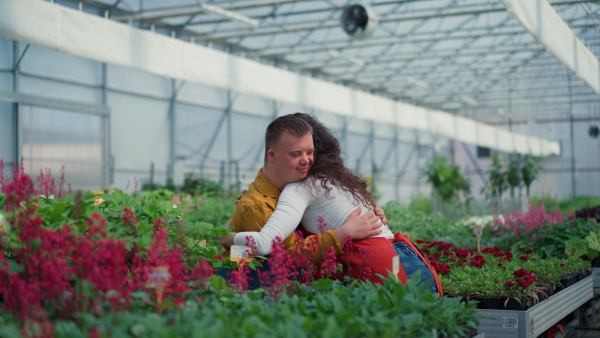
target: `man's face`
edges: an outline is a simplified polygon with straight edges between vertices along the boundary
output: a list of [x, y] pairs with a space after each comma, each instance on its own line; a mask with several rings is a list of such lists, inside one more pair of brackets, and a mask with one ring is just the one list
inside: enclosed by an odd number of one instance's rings
[[312, 134], [308, 133], [303, 136], [297, 137], [286, 131], [281, 136], [275, 148], [268, 151], [268, 156], [269, 162], [273, 169], [279, 181], [283, 184], [294, 182], [304, 179], [314, 162], [314, 148]]

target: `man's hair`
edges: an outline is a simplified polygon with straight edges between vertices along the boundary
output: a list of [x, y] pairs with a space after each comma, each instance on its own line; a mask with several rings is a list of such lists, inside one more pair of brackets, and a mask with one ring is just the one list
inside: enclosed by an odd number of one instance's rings
[[293, 114], [288, 115], [284, 115], [277, 118], [268, 125], [265, 136], [265, 153], [264, 160], [266, 165], [267, 162], [269, 149], [274, 149], [279, 141], [284, 132], [288, 132], [294, 136], [300, 137], [313, 132], [311, 125], [301, 118]]

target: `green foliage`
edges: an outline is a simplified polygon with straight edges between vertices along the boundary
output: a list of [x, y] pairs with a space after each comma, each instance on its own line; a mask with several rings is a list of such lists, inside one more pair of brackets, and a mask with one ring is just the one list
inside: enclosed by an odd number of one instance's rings
[[481, 192], [486, 196], [486, 199], [490, 200], [497, 210], [499, 202], [501, 201], [504, 192], [508, 186], [507, 178], [507, 174], [504, 170], [504, 164], [500, 157], [497, 154], [492, 157], [492, 162], [489, 169], [487, 170], [488, 178], [488, 186], [482, 188]]
[[526, 155], [522, 158], [521, 169], [521, 173], [523, 182], [526, 187], [527, 195], [528, 197], [531, 184], [535, 181], [539, 174], [539, 172], [542, 168], [540, 164], [541, 160], [539, 157], [530, 156]]
[[207, 179], [195, 177], [195, 176], [191, 174], [187, 174], [184, 179], [184, 183], [180, 190], [183, 193], [194, 195], [206, 195], [210, 197], [221, 196], [221, 184]]
[[559, 223], [548, 224], [531, 230], [530, 234], [519, 236], [512, 236], [506, 237], [496, 243], [499, 247], [509, 248], [517, 252], [523, 252], [528, 249], [534, 250], [539, 256], [544, 258], [551, 257], [563, 257], [566, 250], [568, 241], [574, 238], [584, 238], [592, 231], [600, 231], [600, 224], [580, 219], [574, 219]]
[[567, 218], [572, 213], [574, 213], [580, 209], [594, 207], [600, 205], [600, 197], [594, 196], [579, 196], [572, 198], [564, 199], [560, 199], [554, 198], [548, 195], [533, 195], [530, 199], [530, 203], [533, 205], [537, 205], [541, 204], [547, 209], [559, 209]]
[[422, 212], [426, 214], [431, 214], [432, 210], [431, 209], [431, 199], [429, 198], [424, 197], [420, 197], [418, 198], [412, 199], [408, 207], [409, 210], [418, 211]]
[[394, 201], [391, 201], [382, 207], [385, 211], [389, 226], [392, 232], [400, 232], [408, 236], [411, 240], [446, 241], [462, 247], [476, 247], [476, 239], [472, 232], [472, 227], [466, 225], [461, 221], [450, 220], [437, 213], [427, 214], [417, 210], [410, 210], [402, 207]]
[[448, 201], [452, 199], [458, 199], [462, 193], [463, 197], [468, 200], [470, 196], [470, 181], [468, 181], [462, 173], [459, 166], [448, 165], [446, 159], [443, 157], [436, 157], [433, 161], [427, 164], [424, 173], [428, 181], [434, 186], [439, 197], [444, 201]]
[[83, 337], [91, 328], [100, 328], [101, 333], [108, 336], [133, 337], [152, 335], [158, 337], [223, 337], [227, 336], [246, 337], [276, 337], [292, 335], [296, 337], [374, 337], [468, 337], [477, 324], [474, 304], [461, 302], [456, 298], [438, 299], [413, 279], [404, 286], [388, 279], [383, 286], [375, 287], [371, 284], [355, 284], [345, 287], [329, 280], [327, 288], [297, 285], [294, 293], [285, 295], [277, 301], [264, 297], [264, 292], [260, 290], [239, 294], [215, 284], [206, 289], [190, 294], [180, 310], [165, 311], [159, 314], [146, 312], [141, 305], [140, 310], [126, 313], [111, 313], [97, 317], [82, 313], [78, 323], [66, 322], [57, 325], [57, 336]]

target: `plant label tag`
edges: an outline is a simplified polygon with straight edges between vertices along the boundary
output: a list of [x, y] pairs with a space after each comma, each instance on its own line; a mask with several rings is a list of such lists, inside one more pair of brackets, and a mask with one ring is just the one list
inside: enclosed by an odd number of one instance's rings
[[502, 320], [503, 324], [503, 328], [518, 328], [518, 318], [514, 317], [503, 317]]
[[392, 263], [393, 273], [395, 277], [396, 281], [398, 281], [398, 275], [400, 271], [400, 260], [398, 255], [397, 255], [392, 258]]
[[201, 239], [203, 240], [196, 240], [195, 242], [197, 246], [202, 247], [206, 247], [207, 243], [205, 239]]
[[586, 219], [589, 221], [593, 221], [591, 222], [597, 223], [597, 219], [593, 217]]
[[238, 263], [238, 265], [240, 261], [244, 261], [247, 262], [251, 260], [251, 253], [252, 251], [250, 247], [241, 245], [232, 245], [230, 248], [230, 260]]
[[483, 230], [482, 226], [481, 226], [475, 225], [477, 226], [473, 226], [473, 231], [474, 235], [479, 236], [482, 234], [482, 228]]
[[171, 276], [168, 270], [168, 266], [160, 266], [152, 269], [148, 274], [148, 279], [145, 287], [152, 288], [162, 287], [169, 282]]

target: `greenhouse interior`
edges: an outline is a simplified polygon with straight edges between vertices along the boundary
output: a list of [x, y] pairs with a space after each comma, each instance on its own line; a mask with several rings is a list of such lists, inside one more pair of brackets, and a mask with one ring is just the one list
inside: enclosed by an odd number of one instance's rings
[[0, 0], [0, 241], [4, 254], [0, 262], [0, 337], [284, 337], [592, 337], [600, 332], [600, 2], [579, 0], [235, 0]]

